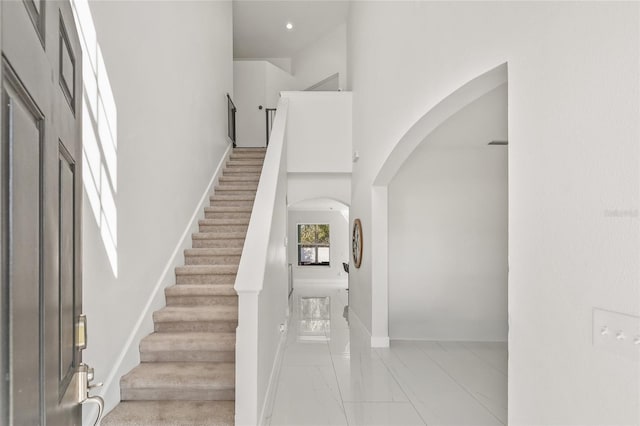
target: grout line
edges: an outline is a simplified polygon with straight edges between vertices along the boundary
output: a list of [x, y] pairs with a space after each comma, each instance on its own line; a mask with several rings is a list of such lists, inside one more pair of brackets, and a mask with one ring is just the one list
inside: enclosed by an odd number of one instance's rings
[[[475, 400], [492, 416], [497, 419], [502, 425], [506, 424], [499, 418], [481, 401], [480, 401], [468, 387], [461, 383], [443, 366], [436, 360], [432, 357], [424, 350], [418, 346], [418, 349], [426, 356], [430, 359], [448, 376], [463, 390], [471, 396]], [[449, 352], [437, 341], [435, 343], [445, 352]]]
[[461, 342], [464, 347], [470, 352], [483, 362], [484, 364], [488, 366], [492, 369], [507, 377], [508, 377], [508, 373], [506, 373], [482, 357], [466, 344], [470, 343], [468, 342]]
[[[328, 352], [335, 378], [339, 396], [340, 398], [340, 403], [346, 424], [349, 425], [349, 422], [344, 404], [344, 399], [341, 388], [332, 354], [331, 352], [331, 348], [329, 344], [328, 338], [326, 341]], [[351, 345], [349, 345], [349, 356], [351, 356]], [[330, 319], [331, 317], [332, 308], [330, 304]], [[331, 338], [328, 336], [325, 329], [325, 337]], [[349, 339], [350, 337], [350, 330], [349, 332]]]
[[[413, 401], [408, 392], [406, 392], [401, 380], [393, 372], [389, 367], [385, 361], [383, 357], [381, 357], [379, 353], [380, 349], [375, 349], [376, 353], [384, 366], [387, 370], [391, 376], [396, 382], [412, 407], [418, 416], [426, 426], [428, 424], [426, 420], [422, 415], [415, 405]], [[396, 355], [394, 354], [390, 344], [389, 349], [390, 355], [396, 357]], [[398, 358], [401, 363], [405, 365], [403, 361]]]

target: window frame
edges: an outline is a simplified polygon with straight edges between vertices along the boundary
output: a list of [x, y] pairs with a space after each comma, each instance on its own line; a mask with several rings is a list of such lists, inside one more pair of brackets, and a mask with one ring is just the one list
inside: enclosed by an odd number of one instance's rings
[[[297, 260], [297, 267], [331, 267], [331, 223], [297, 223], [296, 228]], [[329, 243], [322, 243], [318, 242], [317, 229], [316, 230], [314, 243], [302, 243], [300, 236], [300, 227], [303, 226], [327, 226]], [[318, 260], [318, 248], [324, 248], [326, 247], [329, 252], [328, 256], [329, 258], [328, 262], [305, 263], [301, 262], [301, 248], [315, 248], [315, 259]]]

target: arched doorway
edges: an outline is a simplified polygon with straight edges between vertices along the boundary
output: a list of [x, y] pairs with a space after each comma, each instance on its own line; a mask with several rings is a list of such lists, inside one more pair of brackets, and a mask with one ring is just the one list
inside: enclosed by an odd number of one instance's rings
[[372, 257], [377, 260], [372, 266], [372, 305], [371, 346], [376, 347], [387, 347], [389, 343], [389, 212], [388, 188], [391, 182], [408, 158], [425, 139], [448, 119], [467, 106], [493, 90], [507, 83], [507, 64], [505, 63], [488, 71], [467, 83], [444, 99], [417, 121], [398, 142], [381, 168], [374, 181], [372, 188]]
[[289, 242], [288, 247], [288, 262], [290, 266], [290, 278], [292, 288], [315, 286], [330, 288], [348, 288], [348, 278], [342, 264], [349, 261], [349, 206], [342, 202], [331, 198], [314, 198], [295, 202], [288, 206], [288, 219], [287, 238]]

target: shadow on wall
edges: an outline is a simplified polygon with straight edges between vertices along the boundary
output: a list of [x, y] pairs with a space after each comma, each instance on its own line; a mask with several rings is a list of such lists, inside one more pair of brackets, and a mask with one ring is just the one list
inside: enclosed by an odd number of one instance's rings
[[87, 0], [71, 0], [82, 48], [83, 70], [83, 128], [82, 132], [83, 142], [83, 183], [93, 215], [100, 232], [103, 245], [113, 273], [117, 279], [118, 271], [117, 207], [116, 203], [117, 187], [117, 110], [111, 87], [99, 44], [98, 44], [93, 20]]

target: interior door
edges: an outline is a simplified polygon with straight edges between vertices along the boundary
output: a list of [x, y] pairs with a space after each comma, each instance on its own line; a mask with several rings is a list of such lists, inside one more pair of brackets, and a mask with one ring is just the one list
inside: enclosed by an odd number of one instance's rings
[[82, 155], [81, 132], [81, 54], [70, 3], [66, 1], [19, 0], [0, 2], [2, 66], [1, 77], [1, 158], [0, 165], [2, 214], [1, 239], [1, 265], [2, 287], [0, 292], [2, 344], [0, 358], [3, 379], [0, 389], [0, 423], [4, 425], [81, 425], [81, 413], [78, 394], [79, 370], [84, 337], [77, 329], [82, 306], [81, 255], [81, 163]]

